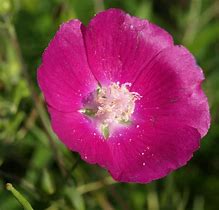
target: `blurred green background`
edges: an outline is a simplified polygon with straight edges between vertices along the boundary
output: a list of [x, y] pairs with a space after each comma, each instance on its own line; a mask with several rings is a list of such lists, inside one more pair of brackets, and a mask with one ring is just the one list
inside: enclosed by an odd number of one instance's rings
[[[13, 184], [19, 192], [27, 198], [35, 210], [96, 210], [100, 209], [111, 210], [211, 210], [219, 210], [219, 60], [219, 1], [215, 0], [109, 0], [104, 1], [99, 0], [0, 0], [0, 210], [18, 210], [23, 208], [8, 190], [4, 189], [7, 181]], [[96, 12], [111, 7], [118, 7], [133, 15], [148, 19], [164, 28], [172, 34], [176, 43], [185, 45], [195, 56], [199, 65], [203, 68], [206, 78], [203, 86], [209, 98], [212, 116], [212, 124], [208, 135], [203, 139], [201, 148], [194, 156], [188, 165], [174, 172], [166, 178], [153, 182], [147, 185], [116, 183], [111, 179], [106, 171], [94, 165], [90, 165], [80, 160], [78, 155], [67, 150], [57, 139], [51, 130], [49, 119], [43, 100], [36, 81], [36, 70], [40, 63], [41, 55], [61, 23], [73, 18], [79, 18], [85, 25]]]

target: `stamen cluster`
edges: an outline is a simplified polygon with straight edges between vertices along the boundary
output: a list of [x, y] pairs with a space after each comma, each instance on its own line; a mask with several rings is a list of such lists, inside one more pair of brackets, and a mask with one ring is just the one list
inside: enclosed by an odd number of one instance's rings
[[138, 93], [134, 92], [130, 92], [127, 87], [132, 85], [129, 83], [127, 83], [120, 85], [118, 81], [117, 83], [113, 83], [108, 87], [106, 87], [100, 88], [98, 92], [96, 101], [99, 106], [98, 105], [98, 110], [95, 116], [102, 119], [102, 123], [110, 125], [110, 124], [115, 123], [121, 124], [122, 123], [127, 123], [129, 122], [134, 111], [135, 105], [136, 100], [139, 100], [141, 97]]

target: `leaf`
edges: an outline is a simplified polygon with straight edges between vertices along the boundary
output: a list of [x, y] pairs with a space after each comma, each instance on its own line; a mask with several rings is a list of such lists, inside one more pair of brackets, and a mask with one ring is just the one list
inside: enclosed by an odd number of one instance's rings
[[23, 206], [24, 210], [33, 210], [32, 206], [30, 204], [22, 194], [13, 187], [11, 183], [7, 183], [6, 185], [6, 189], [10, 191], [22, 206]]
[[55, 186], [54, 181], [52, 175], [48, 170], [49, 169], [44, 168], [46, 169], [43, 169], [42, 180], [41, 179], [42, 189], [49, 194], [53, 194], [55, 191]]
[[73, 187], [66, 187], [65, 192], [65, 194], [69, 201], [71, 202], [72, 206], [73, 206], [77, 209], [75, 210], [85, 210], [85, 205], [83, 197], [76, 189], [76, 188], [72, 186]]

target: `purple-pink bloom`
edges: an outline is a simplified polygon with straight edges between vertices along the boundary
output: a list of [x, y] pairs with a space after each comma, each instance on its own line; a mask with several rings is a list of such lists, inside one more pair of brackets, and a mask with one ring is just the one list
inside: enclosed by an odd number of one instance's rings
[[193, 154], [199, 147], [201, 138], [207, 133], [210, 125], [210, 118], [208, 102], [206, 97], [202, 90], [201, 86], [204, 76], [202, 71], [189, 51], [182, 46], [174, 45], [172, 37], [164, 30], [148, 21], [133, 17], [118, 9], [110, 9], [96, 15], [86, 27], [78, 20], [72, 20], [62, 25], [44, 53], [41, 65], [38, 70], [38, 81], [45, 98], [51, 118], [52, 128], [64, 144], [70, 149], [79, 153], [84, 160], [93, 164], [98, 164], [107, 169], [116, 180], [126, 182], [133, 182], [146, 183], [165, 176], [172, 171], [186, 164]]

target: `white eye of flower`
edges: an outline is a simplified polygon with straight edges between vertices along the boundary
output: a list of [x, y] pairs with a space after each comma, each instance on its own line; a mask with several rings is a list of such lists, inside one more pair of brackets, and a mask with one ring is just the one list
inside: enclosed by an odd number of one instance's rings
[[131, 121], [131, 117], [134, 111], [135, 107], [135, 102], [141, 98], [139, 94], [135, 92], [130, 92], [127, 87], [132, 85], [130, 83], [126, 83], [121, 85], [117, 82], [118, 83], [112, 83], [107, 87], [99, 87], [96, 94], [93, 99], [94, 103], [96, 107], [92, 109], [88, 109], [80, 110], [80, 112], [84, 113], [97, 120], [99, 128], [104, 137], [108, 138], [113, 127], [117, 127], [115, 126], [129, 123]]

